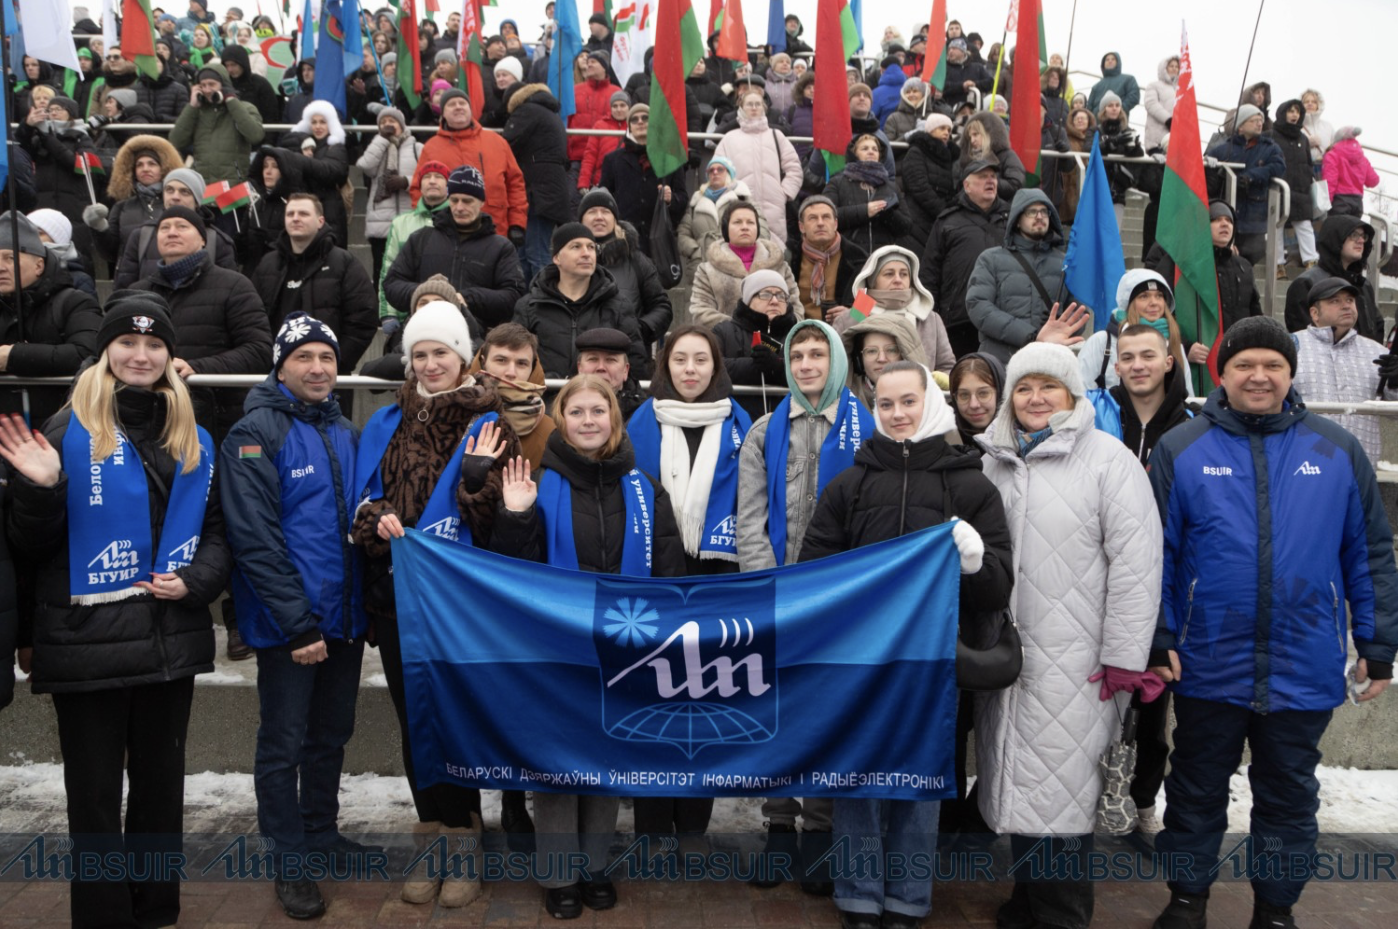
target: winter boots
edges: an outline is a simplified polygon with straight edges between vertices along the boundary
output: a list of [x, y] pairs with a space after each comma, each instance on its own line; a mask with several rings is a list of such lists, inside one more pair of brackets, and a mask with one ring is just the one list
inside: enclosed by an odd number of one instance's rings
[[441, 833], [447, 840], [447, 849], [458, 858], [454, 865], [459, 865], [460, 875], [449, 870], [444, 876], [438, 901], [441, 906], [447, 908], [457, 908], [465, 906], [478, 898], [482, 892], [481, 875], [483, 867], [482, 844], [482, 822], [479, 814], [471, 813], [471, 826], [464, 829], [443, 827]]

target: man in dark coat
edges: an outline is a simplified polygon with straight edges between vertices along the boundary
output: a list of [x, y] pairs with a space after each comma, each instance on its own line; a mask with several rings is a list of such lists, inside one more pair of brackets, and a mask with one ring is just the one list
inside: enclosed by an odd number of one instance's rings
[[549, 243], [554, 227], [570, 220], [571, 186], [568, 179], [567, 136], [560, 114], [560, 104], [544, 84], [517, 84], [507, 92], [505, 107], [509, 115], [502, 134], [514, 154], [529, 192], [525, 241], [519, 256], [525, 279], [529, 280], [550, 262]]
[[[173, 123], [188, 103], [189, 89], [176, 78], [172, 69], [178, 67], [156, 56], [160, 74], [154, 79], [143, 73], [139, 75], [133, 88], [137, 95], [138, 102], [149, 106], [155, 115], [155, 123]], [[280, 107], [274, 115], [280, 117]]]
[[611, 328], [599, 327], [579, 333], [574, 342], [577, 355], [577, 373], [594, 375], [606, 381], [618, 398], [623, 421], [629, 421], [632, 415], [645, 401], [648, 395], [642, 391], [637, 380], [633, 375], [629, 357], [630, 339], [625, 333]]
[[682, 168], [663, 178], [658, 177], [647, 155], [646, 146], [649, 124], [649, 107], [644, 104], [633, 104], [628, 113], [628, 129], [621, 146], [603, 159], [600, 186], [607, 188], [616, 199], [618, 219], [631, 223], [638, 231], [642, 252], [650, 253], [650, 227], [658, 198], [664, 198], [672, 225], [677, 228], [684, 215], [689, 199]]
[[209, 239], [206, 249], [216, 265], [233, 270], [237, 268], [235, 242], [229, 234], [212, 225], [213, 215], [209, 206], [201, 204], [206, 186], [198, 173], [188, 168], [178, 168], [168, 173], [162, 183], [162, 208], [155, 218], [139, 226], [126, 240], [113, 275], [114, 286], [117, 290], [128, 288], [153, 273], [160, 259], [156, 230], [164, 209], [174, 206], [184, 206], [200, 214], [209, 230]]
[[251, 67], [249, 54], [245, 48], [234, 43], [227, 43], [221, 58], [238, 98], [253, 105], [257, 110], [264, 124], [279, 123], [282, 106], [276, 92], [267, 79], [254, 73]]
[[623, 305], [614, 279], [606, 269], [598, 267], [596, 242], [590, 230], [580, 223], [567, 223], [557, 228], [552, 239], [553, 263], [536, 276], [527, 294], [519, 300], [514, 309], [514, 320], [539, 339], [539, 359], [548, 378], [567, 378], [578, 372], [579, 353], [575, 343], [575, 334], [600, 327], [622, 331], [630, 342], [627, 351], [630, 366], [639, 371], [645, 370], [646, 356], [634, 311]]
[[607, 269], [615, 280], [624, 305], [633, 309], [637, 319], [643, 342], [648, 347], [667, 332], [673, 318], [673, 307], [653, 263], [639, 248], [639, 234], [632, 225], [618, 219], [615, 199], [606, 188], [597, 188], [584, 195], [580, 208], [579, 219], [593, 234], [598, 246], [598, 259], [601, 266]]
[[1286, 174], [1286, 163], [1282, 151], [1272, 139], [1262, 135], [1265, 113], [1256, 107], [1246, 103], [1238, 108], [1237, 131], [1233, 136], [1209, 149], [1208, 156], [1220, 162], [1245, 164], [1244, 169], [1235, 169], [1237, 180], [1236, 238], [1239, 252], [1255, 265], [1264, 260], [1268, 194], [1272, 179], [1283, 179]]
[[969, 58], [969, 50], [965, 39], [957, 37], [949, 42], [947, 49], [947, 62], [943, 98], [943, 102], [954, 110], [964, 103], [972, 89], [977, 89], [983, 94], [989, 94], [993, 85], [993, 77], [984, 65]]
[[[20, 215], [18, 243], [13, 239], [10, 213], [3, 214], [0, 221], [0, 372], [23, 377], [74, 376], [88, 357], [96, 354], [96, 336], [101, 320], [101, 308], [96, 299], [74, 287], [71, 274], [48, 253], [34, 224]], [[0, 393], [0, 411], [17, 413], [24, 412], [23, 393], [28, 390], [30, 421], [38, 427], [64, 404], [69, 390], [65, 387], [12, 389]], [[22, 315], [15, 310], [16, 268], [22, 297]]]
[[1384, 322], [1377, 303], [1373, 286], [1365, 275], [1369, 255], [1373, 247], [1375, 232], [1372, 226], [1356, 217], [1331, 213], [1317, 237], [1318, 264], [1297, 277], [1287, 289], [1285, 304], [1285, 324], [1289, 332], [1301, 332], [1311, 325], [1309, 292], [1311, 287], [1328, 277], [1341, 277], [1359, 290], [1358, 317], [1355, 327], [1360, 336], [1385, 343]]
[[249, 277], [268, 311], [270, 327], [278, 330], [286, 319], [300, 311], [317, 318], [338, 335], [339, 374], [351, 374], [378, 327], [376, 292], [364, 266], [346, 250], [335, 245], [318, 198], [308, 193], [296, 193], [289, 196], [285, 209], [285, 229], [273, 251], [264, 256]]
[[[797, 283], [803, 318], [824, 320], [837, 312], [853, 305], [853, 282], [869, 256], [855, 243], [846, 240], [838, 233], [837, 205], [822, 193], [803, 199], [798, 214], [799, 240], [789, 243], [792, 273]], [[820, 289], [814, 288], [813, 282], [818, 276], [821, 281]], [[817, 266], [822, 264], [825, 269], [817, 274]]]
[[978, 349], [980, 336], [966, 311], [966, 293], [972, 271], [980, 254], [1003, 243], [1010, 205], [998, 198], [998, 163], [983, 161], [968, 167], [962, 179], [962, 188], [951, 205], [935, 222], [922, 256], [919, 278], [933, 295], [937, 312], [941, 314], [953, 351], [958, 358]]
[[448, 181], [448, 208], [433, 215], [433, 226], [413, 232], [383, 278], [382, 287], [390, 305], [406, 316], [413, 311], [410, 301], [419, 284], [435, 274], [444, 274], [464, 299], [471, 316], [487, 329], [509, 320], [526, 286], [514, 245], [497, 234], [492, 218], [482, 211], [485, 203], [485, 184], [480, 172], [468, 164], [454, 169]]

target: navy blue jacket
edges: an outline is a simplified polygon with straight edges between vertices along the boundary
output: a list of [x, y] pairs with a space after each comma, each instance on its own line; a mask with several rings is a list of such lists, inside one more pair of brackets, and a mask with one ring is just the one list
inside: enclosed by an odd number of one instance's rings
[[1352, 615], [1352, 634], [1359, 656], [1371, 662], [1371, 675], [1391, 667], [1398, 638], [1398, 570], [1395, 566], [1392, 537], [1373, 470], [1357, 438], [1327, 419], [1309, 414], [1293, 389], [1283, 412], [1258, 416], [1241, 414], [1226, 406], [1221, 388], [1211, 394], [1201, 415], [1165, 434], [1151, 456], [1149, 470], [1165, 532], [1162, 613], [1153, 648], [1178, 650], [1183, 678], [1172, 687], [1180, 694], [1249, 708], [1258, 712], [1331, 709], [1344, 702], [1347, 646], [1346, 600]]
[[1222, 162], [1241, 163], [1247, 167], [1235, 170], [1239, 181], [1236, 209], [1236, 232], [1244, 234], [1266, 233], [1268, 191], [1272, 179], [1284, 179], [1286, 174], [1285, 156], [1280, 147], [1270, 137], [1258, 137], [1250, 147], [1241, 134], [1236, 134], [1230, 138], [1215, 145], [1206, 153]]
[[363, 635], [368, 623], [363, 609], [360, 556], [348, 539], [355, 502], [352, 484], [359, 431], [342, 414], [334, 397], [316, 406], [297, 401], [273, 375], [250, 391], [244, 406], [245, 416], [233, 426], [221, 447], [220, 464], [227, 537], [235, 559], [232, 587], [241, 637], [253, 648], [302, 647], [324, 639], [352, 639]]

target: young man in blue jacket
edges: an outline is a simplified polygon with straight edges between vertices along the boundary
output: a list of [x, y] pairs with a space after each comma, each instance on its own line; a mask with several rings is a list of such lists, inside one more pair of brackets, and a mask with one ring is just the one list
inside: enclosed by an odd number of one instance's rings
[[323, 322], [301, 313], [288, 316], [275, 337], [272, 374], [246, 397], [244, 417], [233, 426], [221, 447], [222, 502], [228, 510], [226, 533], [236, 561], [232, 585], [242, 639], [256, 651], [261, 715], [254, 770], [260, 832], [274, 841], [278, 857], [276, 894], [289, 917], [306, 920], [323, 914], [326, 905], [314, 881], [287, 877], [297, 858], [361, 852], [366, 849], [342, 836], [337, 828], [338, 792], [345, 746], [352, 734], [367, 620], [363, 609], [358, 556], [348, 537], [356, 500], [352, 482], [359, 431], [343, 416], [334, 395], [340, 352], [337, 336]]
[[1173, 685], [1177, 725], [1166, 788], [1164, 827], [1155, 848], [1172, 863], [1171, 901], [1155, 923], [1156, 927], [1205, 927], [1207, 899], [1228, 818], [1229, 780], [1241, 761], [1245, 740], [1251, 750], [1251, 844], [1233, 852], [1251, 867], [1255, 901], [1251, 926], [1294, 927], [1291, 911], [1308, 878], [1304, 863], [1314, 856], [1317, 834], [1319, 741], [1334, 711], [1346, 699], [1349, 638], [1358, 654], [1353, 695], [1359, 702], [1375, 699], [1390, 683], [1398, 634], [1398, 579], [1391, 533], [1372, 468], [1359, 440], [1331, 421], [1308, 413], [1292, 385], [1297, 363], [1296, 341], [1271, 317], [1248, 317], [1227, 329], [1216, 357], [1222, 386], [1211, 394], [1201, 415], [1163, 436], [1148, 465], [1165, 533], [1162, 611], [1151, 660], [1152, 670]]

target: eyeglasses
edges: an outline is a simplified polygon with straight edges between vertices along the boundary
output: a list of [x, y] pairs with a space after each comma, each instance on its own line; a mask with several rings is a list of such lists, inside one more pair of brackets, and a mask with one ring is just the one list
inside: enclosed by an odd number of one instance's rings
[[768, 303], [780, 301], [786, 302], [788, 294], [784, 291], [773, 289], [768, 289], [759, 292], [755, 295], [756, 299]]
[[118, 53], [119, 54], [108, 54], [104, 56], [106, 61], [117, 61], [122, 60], [122, 56]]
[[1031, 207], [1024, 210], [1022, 216], [1029, 218], [1047, 218], [1049, 215], [1049, 210], [1045, 207]]
[[984, 405], [990, 403], [994, 398], [994, 391], [990, 388], [983, 388], [974, 391], [966, 390], [958, 390], [954, 395], [954, 399], [957, 404], [966, 404], [974, 400]]
[[630, 117], [629, 123], [634, 124], [643, 124], [648, 123], [648, 115], [638, 115]]
[[872, 361], [876, 361], [882, 359], [889, 361], [902, 361], [902, 356], [900, 350], [896, 347], [867, 347], [862, 350], [862, 357], [867, 360]]

